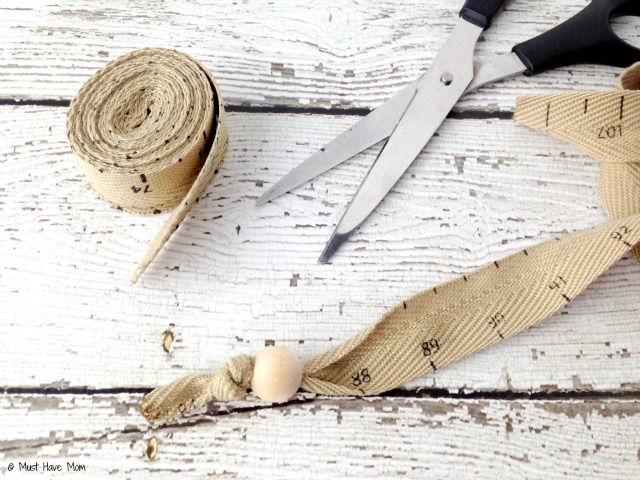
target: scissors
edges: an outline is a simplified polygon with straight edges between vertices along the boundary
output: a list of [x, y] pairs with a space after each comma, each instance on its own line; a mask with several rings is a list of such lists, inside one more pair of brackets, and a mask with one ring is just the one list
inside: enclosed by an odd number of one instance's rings
[[319, 263], [327, 263], [332, 256], [364, 221], [383, 199], [426, 145], [461, 96], [486, 84], [521, 74], [534, 75], [553, 68], [586, 63], [625, 67], [640, 60], [640, 49], [633, 47], [618, 37], [611, 28], [611, 19], [626, 15], [640, 16], [640, 0], [594, 0], [578, 14], [547, 32], [513, 47], [511, 53], [491, 56], [479, 61], [474, 61], [475, 46], [482, 32], [490, 27], [492, 20], [508, 0], [467, 0], [460, 12], [456, 25], [428, 71], [299, 165], [274, 185], [256, 201], [259, 206], [297, 187], [382, 140], [388, 138], [336, 227], [319, 259]]

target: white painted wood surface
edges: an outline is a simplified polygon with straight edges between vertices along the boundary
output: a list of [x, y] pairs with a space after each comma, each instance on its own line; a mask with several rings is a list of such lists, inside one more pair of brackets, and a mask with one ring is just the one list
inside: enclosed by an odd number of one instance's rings
[[[536, 478], [540, 476], [618, 478], [640, 476], [639, 401], [640, 390], [640, 268], [627, 257], [562, 312], [529, 331], [409, 385], [392, 396], [368, 400], [324, 398], [274, 409], [241, 402], [232, 415], [212, 417], [200, 414], [187, 422], [197, 426], [171, 426], [158, 430], [159, 454], [154, 464], [145, 459], [146, 440], [153, 435], [134, 406], [144, 390], [183, 375], [211, 369], [231, 355], [254, 352], [267, 344], [290, 346], [307, 359], [348, 338], [405, 297], [546, 239], [605, 221], [597, 196], [598, 163], [572, 147], [498, 118], [450, 119], [356, 236], [342, 248], [331, 265], [316, 265], [316, 259], [375, 155], [375, 148], [264, 207], [255, 208], [254, 201], [269, 185], [357, 119], [348, 109], [373, 107], [425, 69], [451, 26], [455, 9], [451, 2], [344, 2], [311, 5], [297, 1], [273, 3], [177, 2], [24, 2], [17, 8], [1, 7], [0, 34], [0, 196], [0, 383], [6, 390], [0, 401], [0, 473], [5, 475], [8, 461], [82, 459], [93, 475], [145, 478], [154, 474], [199, 478], [210, 472], [225, 477], [252, 478], [261, 471], [271, 478], [311, 478], [370, 477]], [[88, 186], [64, 139], [65, 103], [98, 67], [132, 48], [154, 45], [176, 47], [203, 61], [218, 77], [228, 107], [231, 144], [224, 166], [195, 209], [138, 285], [130, 286], [127, 279], [165, 216], [133, 216], [111, 209]], [[559, 70], [534, 79], [519, 79], [481, 90], [458, 105], [471, 112], [511, 110], [518, 93], [612, 88], [617, 70], [588, 66]], [[540, 1], [513, 0], [478, 47], [480, 54], [503, 50], [579, 10], [587, 0]], [[640, 44], [637, 22], [620, 19], [618, 32]], [[295, 113], [297, 107], [345, 108], [341, 114]], [[170, 355], [161, 350], [162, 334], [170, 328], [177, 337]], [[9, 105], [15, 97], [33, 105]], [[474, 398], [456, 398], [455, 392], [469, 392]]]
[[[354, 399], [301, 397], [289, 404], [273, 408], [249, 402], [238, 402], [223, 412], [218, 410], [154, 430], [137, 414], [137, 396], [121, 395], [84, 395], [14, 396], [0, 400], [0, 420], [13, 428], [14, 436], [8, 441], [6, 431], [0, 432], [0, 446], [5, 464], [29, 457], [32, 461], [65, 464], [69, 461], [86, 466], [92, 478], [208, 478], [311, 478], [329, 480], [337, 478], [447, 478], [512, 479], [533, 478], [562, 479], [568, 478], [629, 479], [640, 477], [640, 437], [640, 401], [636, 399], [513, 400], [477, 399], [383, 398]], [[145, 454], [150, 438], [158, 440], [157, 459], [150, 463]], [[15, 478], [24, 478], [25, 472], [15, 473]]]
[[[5, 98], [32, 99], [70, 99], [91, 74], [106, 62], [136, 48], [155, 46], [176, 48], [192, 55], [209, 67], [217, 79], [228, 103], [246, 105], [369, 108], [375, 107], [427, 69], [452, 28], [461, 3], [448, 0], [408, 0], [309, 2], [303, 0], [222, 2], [215, 0], [150, 0], [143, 2], [102, 0], [55, 2], [44, 0], [30, 0], [14, 5], [5, 1], [0, 18], [0, 30], [4, 33], [2, 53], [3, 75], [0, 79], [0, 95]], [[516, 44], [532, 37], [576, 13], [588, 4], [588, 0], [513, 0], [478, 44], [478, 56], [508, 52]], [[485, 88], [463, 99], [457, 107], [487, 110], [512, 109], [516, 94], [609, 88], [617, 72], [610, 67], [576, 66], [545, 74], [535, 79], [520, 78]], [[640, 37], [640, 22], [622, 18], [616, 22], [616, 33], [634, 42]]]

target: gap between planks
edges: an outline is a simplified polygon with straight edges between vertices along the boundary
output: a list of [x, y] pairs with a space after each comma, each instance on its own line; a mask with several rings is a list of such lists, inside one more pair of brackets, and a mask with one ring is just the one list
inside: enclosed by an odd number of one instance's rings
[[[509, 401], [524, 400], [545, 400], [554, 401], [583, 399], [588, 400], [640, 400], [640, 390], [618, 391], [559, 390], [555, 391], [539, 391], [533, 392], [505, 390], [501, 391], [495, 390], [454, 391], [443, 388], [422, 388], [410, 389], [396, 388], [373, 397], [379, 398], [464, 400], [505, 400]], [[92, 388], [83, 386], [63, 388], [41, 387], [12, 387], [8, 386], [0, 388], [0, 395], [117, 395], [121, 394], [142, 395], [149, 393], [155, 387], [130, 387]], [[362, 399], [372, 397], [368, 396], [343, 396], [339, 398]], [[298, 395], [315, 395], [299, 390]], [[274, 404], [267, 407], [277, 408], [279, 404]], [[291, 403], [291, 400], [282, 404]]]
[[[224, 106], [226, 111], [232, 113], [273, 114], [303, 114], [337, 116], [366, 116], [374, 110], [363, 108], [333, 108], [311, 107], [269, 106], [257, 106], [235, 105], [231, 104]], [[447, 119], [468, 120], [483, 120], [488, 119], [509, 120], [513, 119], [513, 111], [487, 110], [458, 110], [454, 109], [447, 115]], [[42, 99], [22, 100], [0, 99], [0, 106], [51, 107], [59, 107], [68, 108], [70, 104], [70, 100]]]

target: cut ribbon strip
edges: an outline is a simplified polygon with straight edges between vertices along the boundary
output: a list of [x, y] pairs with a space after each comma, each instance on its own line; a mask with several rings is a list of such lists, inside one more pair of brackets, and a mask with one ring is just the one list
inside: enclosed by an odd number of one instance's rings
[[67, 134], [69, 142], [90, 184], [102, 198], [120, 209], [133, 213], [159, 213], [175, 208], [153, 240], [131, 278], [134, 284], [178, 227], [212, 179], [225, 156], [228, 140], [222, 100], [214, 78], [201, 64], [185, 54], [169, 49], [148, 48], [131, 52], [109, 63], [88, 80], [72, 101], [67, 116]]
[[[636, 63], [619, 77], [616, 90], [608, 92], [586, 92], [567, 94], [522, 96], [518, 99], [514, 119], [518, 122], [573, 144], [600, 161], [599, 197], [610, 219], [618, 219], [640, 212], [640, 63]], [[640, 262], [640, 246], [634, 249], [634, 257]]]
[[[342, 344], [306, 362], [301, 387], [307, 391], [331, 395], [373, 395], [392, 389], [527, 329], [561, 309], [624, 255], [634, 249], [637, 259], [640, 245], [640, 153], [639, 138], [640, 92], [636, 92], [640, 77], [640, 63], [621, 76], [621, 89], [614, 92], [594, 92], [564, 95], [536, 95], [520, 97], [515, 114], [516, 121], [575, 143], [602, 162], [600, 194], [611, 221], [601, 226], [542, 243], [484, 267], [470, 274], [413, 296], [386, 313], [381, 319]], [[233, 357], [215, 373], [188, 377], [156, 389], [143, 398], [141, 411], [152, 422], [184, 413], [213, 400], [228, 401], [244, 397], [252, 375], [250, 357]], [[576, 111], [576, 102], [580, 103], [582, 110]]]

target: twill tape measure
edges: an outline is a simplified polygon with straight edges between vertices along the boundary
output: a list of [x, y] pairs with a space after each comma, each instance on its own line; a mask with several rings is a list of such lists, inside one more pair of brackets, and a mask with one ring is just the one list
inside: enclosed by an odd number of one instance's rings
[[69, 142], [89, 182], [101, 197], [119, 209], [132, 213], [155, 214], [174, 209], [151, 243], [131, 278], [134, 283], [177, 229], [215, 174], [223, 161], [228, 141], [223, 104], [215, 79], [201, 64], [185, 54], [169, 49], [147, 48], [134, 51], [109, 63], [89, 79], [72, 101], [67, 116], [67, 134]]
[[[564, 95], [536, 95], [519, 97], [515, 113], [516, 121], [573, 143], [601, 161], [600, 196], [611, 221], [601, 226], [538, 244], [448, 283], [427, 290], [403, 301], [353, 338], [306, 362], [304, 366], [301, 387], [307, 391], [331, 395], [374, 395], [397, 387], [410, 380], [441, 368], [463, 357], [519, 333], [553, 314], [568, 304], [594, 280], [631, 250], [640, 262], [640, 91], [640, 63], [622, 74], [617, 91], [579, 93]], [[183, 414], [212, 400], [229, 401], [244, 397], [252, 377], [253, 359], [245, 354], [230, 359], [213, 374], [202, 374], [180, 379], [145, 396], [140, 410], [150, 422]]]

